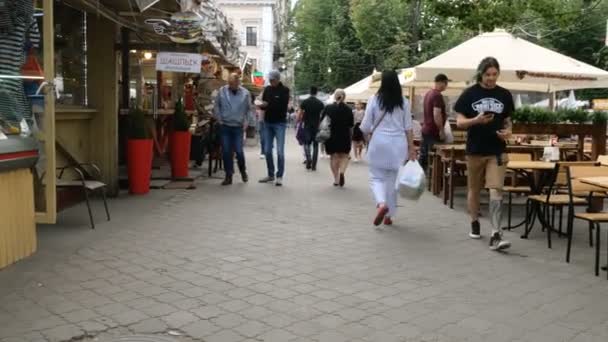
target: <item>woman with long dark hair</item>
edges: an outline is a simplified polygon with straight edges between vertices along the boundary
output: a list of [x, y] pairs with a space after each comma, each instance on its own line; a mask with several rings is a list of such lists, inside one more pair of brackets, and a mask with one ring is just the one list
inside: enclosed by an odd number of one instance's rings
[[344, 187], [345, 183], [345, 174], [349, 161], [351, 147], [352, 131], [354, 124], [354, 119], [352, 110], [345, 104], [346, 94], [341, 88], [334, 92], [335, 103], [327, 106], [324, 113], [330, 118], [331, 125], [330, 126], [331, 133], [330, 137], [325, 143], [326, 152], [331, 156], [330, 163], [331, 169], [334, 179], [334, 186]]
[[396, 215], [397, 197], [395, 186], [399, 169], [407, 160], [414, 161], [418, 158], [413, 142], [412, 117], [408, 100], [403, 97], [402, 90], [397, 73], [393, 71], [383, 71], [381, 85], [376, 95], [368, 101], [366, 112], [360, 127], [362, 132], [371, 136], [367, 152], [370, 171], [370, 186], [376, 202], [377, 211], [373, 223], [376, 227], [384, 222], [385, 225], [392, 225], [392, 219]]
[[490, 189], [490, 201], [489, 206], [492, 231], [489, 243], [492, 250], [501, 250], [511, 247], [510, 242], [502, 239], [501, 223], [502, 215], [502, 193], [507, 164], [506, 143], [511, 134], [512, 125], [510, 116], [514, 109], [513, 97], [508, 90], [497, 85], [497, 81], [500, 74], [500, 65], [494, 57], [487, 57], [480, 62], [476, 75], [476, 84], [466, 89], [461, 95], [455, 105], [454, 109], [457, 114], [457, 124], [460, 129], [467, 129], [467, 141], [468, 205], [471, 218], [471, 231], [468, 235], [474, 239], [481, 239], [479, 218], [480, 196], [481, 190], [485, 188]]

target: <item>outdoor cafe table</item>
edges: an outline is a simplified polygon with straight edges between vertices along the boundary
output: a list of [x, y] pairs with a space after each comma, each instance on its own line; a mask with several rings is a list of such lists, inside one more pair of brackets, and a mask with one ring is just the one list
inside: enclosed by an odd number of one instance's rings
[[[551, 180], [552, 173], [555, 169], [556, 163], [552, 162], [536, 161], [512, 161], [507, 163], [507, 168], [527, 178], [529, 183], [532, 195], [541, 195], [544, 187], [546, 187]], [[526, 229], [524, 233], [521, 237], [523, 239], [527, 239], [529, 234], [533, 227], [535, 215], [536, 215], [543, 226], [546, 228], [547, 224], [541, 212], [540, 203], [534, 201], [530, 211], [524, 219], [524, 221], [513, 228], [526, 224]]]
[[608, 189], [608, 177], [585, 177], [578, 180], [582, 183], [583, 183], [601, 188]]

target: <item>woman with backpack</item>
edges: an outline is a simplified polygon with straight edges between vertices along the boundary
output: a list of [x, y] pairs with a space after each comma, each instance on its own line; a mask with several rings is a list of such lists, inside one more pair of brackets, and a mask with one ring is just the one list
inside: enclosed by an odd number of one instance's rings
[[392, 219], [396, 213], [397, 199], [397, 193], [395, 187], [399, 169], [407, 160], [414, 161], [418, 158], [413, 142], [412, 119], [408, 100], [403, 97], [402, 90], [397, 73], [393, 71], [385, 71], [382, 75], [381, 85], [377, 93], [368, 102], [366, 112], [360, 127], [362, 132], [370, 137], [367, 151], [370, 171], [370, 186], [376, 202], [377, 211], [373, 223], [376, 227], [381, 224], [392, 225]]

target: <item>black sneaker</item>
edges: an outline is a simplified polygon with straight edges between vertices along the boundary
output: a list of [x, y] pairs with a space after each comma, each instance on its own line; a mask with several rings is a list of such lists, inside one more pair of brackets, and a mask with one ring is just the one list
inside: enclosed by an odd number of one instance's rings
[[475, 221], [471, 223], [471, 231], [469, 235], [471, 239], [479, 239], [481, 238], [480, 229], [480, 225], [479, 221]]
[[508, 248], [512, 246], [510, 242], [506, 240], [502, 240], [502, 234], [499, 232], [495, 232], [491, 237], [489, 245], [491, 250], [496, 251], [508, 249]]
[[225, 186], [232, 185], [233, 181], [232, 180], [232, 176], [226, 176], [226, 177], [222, 183], [220, 184], [223, 186]]
[[246, 171], [242, 171], [241, 173], [241, 177], [243, 182], [246, 183], [250, 180], [249, 179], [248, 175]]

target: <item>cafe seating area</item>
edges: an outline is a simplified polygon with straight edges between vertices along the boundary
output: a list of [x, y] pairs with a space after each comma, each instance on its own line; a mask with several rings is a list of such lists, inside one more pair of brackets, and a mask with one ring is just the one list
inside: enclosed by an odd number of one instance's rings
[[[573, 240], [575, 240], [574, 230], [583, 226], [588, 237], [588, 246], [594, 248], [595, 258], [594, 273], [599, 276], [600, 265], [605, 265], [607, 260], [600, 261], [602, 248], [608, 252], [608, 234], [604, 242], [601, 236], [603, 232], [608, 232], [608, 210], [604, 211], [604, 201], [608, 196], [608, 155], [593, 156], [590, 142], [580, 139], [557, 139], [551, 136], [527, 135], [518, 135], [507, 146], [508, 161], [504, 187], [505, 203], [504, 230], [514, 230], [521, 229], [521, 239], [529, 239], [534, 231], [543, 233], [546, 237], [548, 248], [553, 248], [555, 237], [567, 240], [564, 260], [569, 263], [571, 258]], [[427, 180], [429, 192], [442, 199], [443, 204], [450, 209], [466, 207], [467, 166], [466, 161], [466, 136], [455, 136], [455, 144], [437, 144], [429, 155]], [[513, 222], [522, 217], [521, 222]], [[537, 234], [531, 238], [538, 238]]]

